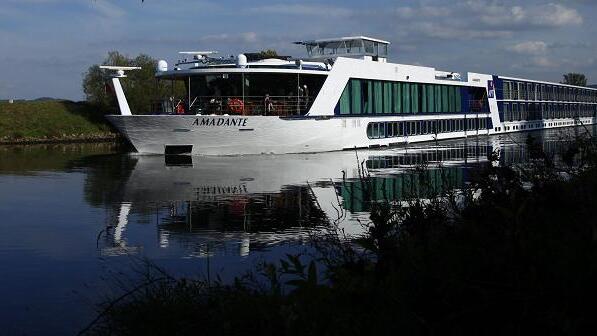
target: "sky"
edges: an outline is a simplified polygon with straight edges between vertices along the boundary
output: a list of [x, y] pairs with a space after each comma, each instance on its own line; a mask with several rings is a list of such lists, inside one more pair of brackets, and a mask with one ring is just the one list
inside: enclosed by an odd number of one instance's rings
[[110, 0], [0, 0], [0, 99], [33, 99], [39, 97], [51, 97], [78, 100], [86, 99], [80, 85], [84, 74], [90, 65], [101, 63], [109, 51], [116, 50], [133, 57], [142, 53], [174, 63], [180, 50], [218, 50], [222, 56], [275, 48], [279, 53], [299, 57], [305, 52], [290, 42], [308, 39], [358, 35], [365, 35], [391, 41], [391, 62], [429, 66], [442, 70], [496, 74], [550, 81], [561, 81], [563, 73], [574, 72], [586, 73], [590, 83], [597, 83], [597, 0], [528, 0], [524, 1], [460, 0], [328, 0], [324, 1], [262, 0], [240, 1], [220, 0]]

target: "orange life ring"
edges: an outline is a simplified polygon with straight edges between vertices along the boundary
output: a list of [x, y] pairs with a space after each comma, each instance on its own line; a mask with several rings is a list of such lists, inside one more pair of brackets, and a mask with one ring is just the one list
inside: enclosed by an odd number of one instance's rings
[[228, 103], [228, 106], [231, 112], [240, 114], [244, 112], [244, 105], [243, 101], [237, 98], [233, 98], [235, 99], [231, 99]]

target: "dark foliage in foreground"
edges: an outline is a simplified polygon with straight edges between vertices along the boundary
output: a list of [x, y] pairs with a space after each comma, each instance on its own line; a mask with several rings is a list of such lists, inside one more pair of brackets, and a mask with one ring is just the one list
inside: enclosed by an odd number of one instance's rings
[[[95, 334], [136, 335], [186, 335], [206, 333], [212, 335], [394, 335], [470, 334], [485, 335], [540, 334], [546, 335], [579, 334], [597, 327], [596, 311], [590, 307], [597, 299], [597, 170], [593, 143], [577, 140], [562, 156], [565, 169], [557, 169], [553, 160], [529, 143], [532, 165], [524, 169], [505, 168], [489, 165], [480, 171], [474, 183], [465, 189], [424, 200], [413, 199], [406, 202], [372, 202], [367, 236], [349, 243], [330, 233], [317, 241], [320, 265], [325, 265], [327, 278], [320, 280], [314, 263], [305, 266], [299, 258], [292, 256], [276, 265], [266, 264], [252, 277], [245, 277], [228, 286], [184, 279], [174, 279], [159, 272], [147, 275], [147, 281], [106, 305], [103, 314], [90, 331]], [[371, 180], [364, 174], [361, 182], [366, 189]]]

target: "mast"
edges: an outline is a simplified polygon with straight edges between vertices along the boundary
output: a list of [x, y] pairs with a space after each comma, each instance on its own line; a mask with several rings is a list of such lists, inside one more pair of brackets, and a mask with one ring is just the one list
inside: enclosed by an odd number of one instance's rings
[[118, 102], [121, 115], [132, 115], [129, 105], [120, 82], [120, 78], [126, 78], [125, 71], [138, 70], [142, 67], [134, 67], [112, 66], [100, 66], [100, 69], [104, 69], [114, 71], [111, 75], [112, 83]]

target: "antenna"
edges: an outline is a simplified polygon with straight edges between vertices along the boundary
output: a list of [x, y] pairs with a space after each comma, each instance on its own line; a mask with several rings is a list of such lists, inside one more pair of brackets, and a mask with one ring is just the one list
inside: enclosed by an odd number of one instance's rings
[[179, 54], [190, 55], [209, 55], [216, 54], [219, 52], [217, 51], [180, 51]]
[[[180, 51], [179, 54], [185, 55], [189, 55], [193, 56], [193, 59], [196, 60], [203, 60], [207, 58], [207, 56], [216, 54], [219, 52], [215, 51]], [[184, 62], [187, 62], [186, 58]]]
[[112, 75], [112, 77], [117, 78], [123, 78], [128, 77], [125, 75], [125, 71], [138, 70], [143, 69], [140, 67], [120, 66], [100, 66], [100, 69], [104, 69], [108, 70], [115, 71], [115, 74]]
[[132, 114], [125, 95], [122, 86], [120, 82], [120, 78], [126, 78], [125, 71], [138, 70], [142, 67], [118, 66], [100, 66], [100, 69], [110, 70], [116, 72], [111, 75], [112, 79], [111, 79], [114, 90], [119, 106], [121, 115], [131, 116]]

